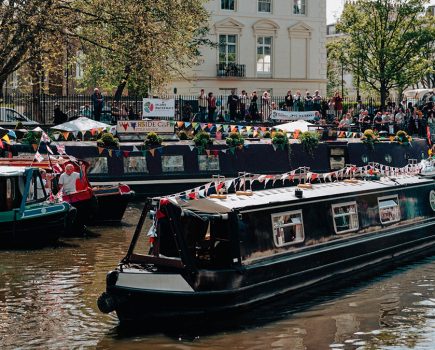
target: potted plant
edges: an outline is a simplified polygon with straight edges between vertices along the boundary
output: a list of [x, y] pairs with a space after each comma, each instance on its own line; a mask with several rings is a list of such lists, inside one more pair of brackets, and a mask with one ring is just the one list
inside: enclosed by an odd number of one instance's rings
[[412, 139], [412, 137], [405, 132], [406, 131], [400, 130], [396, 133], [395, 139], [399, 144], [403, 144], [408, 145], [411, 143]]
[[271, 134], [270, 131], [267, 131], [263, 133], [263, 138], [265, 139], [269, 139], [271, 138]]
[[312, 157], [314, 157], [314, 151], [317, 147], [319, 143], [319, 135], [315, 132], [305, 131], [299, 135], [299, 139], [301, 142], [304, 151], [310, 155]]
[[196, 146], [201, 149], [204, 149], [212, 145], [213, 144], [213, 140], [211, 138], [210, 134], [206, 132], [202, 131], [195, 135], [194, 139], [195, 146]]
[[149, 133], [148, 133], [144, 142], [145, 146], [148, 148], [155, 148], [159, 147], [162, 143], [162, 138], [158, 136], [155, 132], [151, 132]]
[[101, 147], [110, 148], [118, 148], [119, 146], [119, 142], [118, 138], [116, 138], [110, 133], [103, 133], [99, 139], [97, 141], [97, 146]]
[[370, 149], [374, 150], [374, 144], [380, 141], [379, 140], [377, 133], [375, 133], [372, 129], [368, 129], [366, 130], [365, 130], [363, 135], [361, 138], [362, 141], [369, 146]]
[[234, 132], [233, 132], [228, 135], [230, 136], [226, 138], [226, 144], [230, 147], [236, 147], [243, 146], [245, 140], [240, 133]]
[[275, 133], [272, 139], [272, 144], [276, 146], [280, 147], [283, 149], [288, 145], [289, 141], [285, 133], [279, 131]]

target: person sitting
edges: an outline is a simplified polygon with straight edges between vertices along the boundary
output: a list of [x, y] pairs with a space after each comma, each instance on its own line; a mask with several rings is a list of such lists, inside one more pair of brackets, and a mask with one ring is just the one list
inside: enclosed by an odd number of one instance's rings
[[55, 104], [54, 111], [54, 124], [57, 125], [61, 124], [67, 121], [68, 121], [68, 116], [62, 110], [61, 112], [60, 106], [59, 104]]
[[68, 194], [72, 193], [77, 192], [76, 183], [76, 181], [80, 179], [80, 175], [79, 173], [74, 171], [74, 166], [71, 164], [67, 164], [65, 168], [65, 172], [61, 174], [58, 184], [59, 186], [59, 190], [62, 190], [64, 194]]

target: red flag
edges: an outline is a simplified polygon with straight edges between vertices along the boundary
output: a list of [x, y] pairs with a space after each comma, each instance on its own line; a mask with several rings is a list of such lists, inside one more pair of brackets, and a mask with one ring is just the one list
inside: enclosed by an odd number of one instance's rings
[[427, 137], [429, 145], [432, 145], [431, 136], [430, 128], [431, 127], [427, 126]]
[[156, 216], [157, 220], [164, 218], [166, 215], [159, 209], [158, 211], [157, 209]]

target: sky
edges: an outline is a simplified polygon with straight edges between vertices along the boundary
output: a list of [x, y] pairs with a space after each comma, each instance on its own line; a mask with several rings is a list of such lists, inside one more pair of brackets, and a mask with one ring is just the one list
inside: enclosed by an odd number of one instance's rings
[[[327, 8], [327, 24], [329, 24], [334, 23], [341, 13], [345, 0], [326, 0]], [[430, 0], [431, 5], [435, 5], [435, 0]]]

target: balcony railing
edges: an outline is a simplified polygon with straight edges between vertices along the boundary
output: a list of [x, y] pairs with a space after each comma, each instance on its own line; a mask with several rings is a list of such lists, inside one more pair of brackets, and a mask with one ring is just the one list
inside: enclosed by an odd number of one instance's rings
[[221, 64], [217, 64], [217, 76], [220, 77], [245, 77], [245, 65], [243, 65], [232, 63], [227, 63], [229, 64], [223, 63], [219, 63]]

